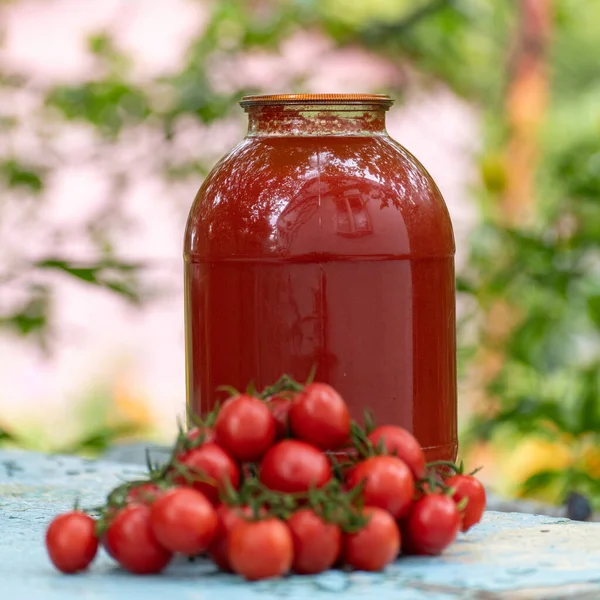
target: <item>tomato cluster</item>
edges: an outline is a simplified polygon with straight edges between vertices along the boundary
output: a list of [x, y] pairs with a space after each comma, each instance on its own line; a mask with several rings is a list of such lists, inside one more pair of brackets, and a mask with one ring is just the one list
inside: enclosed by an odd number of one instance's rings
[[424, 453], [412, 433], [393, 425], [362, 428], [352, 420], [343, 398], [331, 387], [323, 383], [298, 384], [286, 376], [262, 392], [235, 393], [204, 422], [178, 437], [169, 460], [159, 468], [150, 467], [148, 480], [124, 483], [110, 493], [95, 518], [78, 509], [54, 518], [47, 531], [46, 544], [51, 561], [62, 573], [84, 571], [94, 558], [99, 545], [126, 570], [139, 575], [162, 572], [175, 554], [209, 557], [218, 568], [254, 580], [281, 576], [287, 573], [316, 574], [336, 566], [378, 572], [402, 554], [438, 555], [455, 540], [459, 530], [466, 531], [480, 520], [485, 506], [485, 490], [479, 481], [452, 463], [425, 463]]

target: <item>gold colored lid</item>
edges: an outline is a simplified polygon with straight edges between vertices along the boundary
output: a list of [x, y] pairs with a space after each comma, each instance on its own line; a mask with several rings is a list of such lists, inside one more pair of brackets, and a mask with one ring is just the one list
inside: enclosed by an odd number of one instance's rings
[[244, 96], [240, 102], [241, 107], [261, 106], [283, 104], [316, 104], [323, 105], [334, 104], [359, 105], [363, 104], [376, 105], [386, 107], [390, 107], [394, 101], [388, 95], [380, 94], [371, 94], [349, 93], [335, 94], [329, 93], [327, 94], [281, 94]]

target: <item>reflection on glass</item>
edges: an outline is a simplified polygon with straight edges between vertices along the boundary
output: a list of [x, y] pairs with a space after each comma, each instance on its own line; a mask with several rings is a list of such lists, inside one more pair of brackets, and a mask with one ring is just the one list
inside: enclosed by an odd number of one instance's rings
[[337, 212], [337, 234], [347, 237], [359, 237], [372, 233], [372, 226], [367, 204], [369, 199], [364, 197], [356, 186], [351, 183], [347, 188], [335, 197], [334, 200]]

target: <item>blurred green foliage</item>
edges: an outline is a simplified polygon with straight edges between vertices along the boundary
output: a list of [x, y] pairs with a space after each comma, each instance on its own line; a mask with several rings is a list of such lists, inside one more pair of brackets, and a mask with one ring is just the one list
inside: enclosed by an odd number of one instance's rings
[[[276, 51], [280, 44], [298, 30], [322, 31], [339, 46], [357, 45], [388, 58], [402, 74], [411, 64], [411, 76], [400, 78], [396, 89], [387, 90], [402, 99], [407, 85], [425, 88], [441, 81], [479, 108], [483, 125], [482, 153], [479, 157], [480, 184], [473, 195], [480, 208], [481, 220], [472, 235], [467, 268], [458, 278], [458, 292], [470, 299], [471, 312], [465, 318], [461, 356], [475, 361], [482, 347], [502, 354], [502, 366], [488, 384], [488, 394], [497, 402], [497, 413], [475, 416], [465, 435], [465, 440], [499, 438], [516, 432], [568, 437], [576, 456], [580, 446], [600, 446], [600, 128], [598, 46], [600, 3], [563, 0], [553, 2], [553, 36], [550, 63], [551, 96], [540, 143], [541, 155], [535, 186], [536, 221], [512, 228], [501, 225], [498, 207], [508, 179], [499, 156], [505, 148], [508, 132], [504, 104], [514, 38], [518, 27], [518, 3], [487, 0], [372, 0], [368, 3], [345, 0], [222, 0], [211, 4], [211, 17], [190, 46], [179, 71], [141, 83], [131, 77], [132, 60], [114, 42], [110, 31], [99, 31], [90, 37], [88, 48], [98, 61], [100, 77], [46, 90], [45, 117], [67, 128], [72, 121], [92, 125], [106, 144], [118, 144], [123, 133], [142, 124], [162, 132], [162, 149], [150, 148], [166, 178], [202, 178], [209, 166], [200, 159], [175, 159], [170, 151], [180, 118], [192, 117], [205, 124], [227, 117], [243, 118], [235, 105], [240, 96], [260, 89], [216, 89], [209, 72], [219, 60], [256, 48]], [[114, 255], [105, 235], [99, 237], [97, 262], [79, 266], [67, 257], [50, 256], [29, 266], [34, 270], [53, 269], [86, 283], [106, 288], [134, 301], [142, 300], [137, 278], [140, 266], [128, 264]], [[34, 281], [29, 296], [13, 314], [0, 315], [0, 324], [17, 328], [23, 335], [47, 331], [52, 290]], [[0, 161], [0, 183], [39, 197], [53, 165], [37, 164], [28, 156], [11, 156]], [[578, 487], [600, 499], [600, 484], [575, 460], [573, 469], [539, 474], [526, 483], [526, 492], [558, 480], [562, 493]], [[516, 325], [499, 347], [482, 324], [500, 299], [516, 310]], [[0, 86], [21, 87], [27, 82], [19, 73], [1, 73]], [[9, 113], [0, 120], [0, 136], [10, 136], [16, 121]], [[295, 89], [303, 90], [302, 77], [298, 76]], [[115, 174], [126, 182], [127, 172]]]
[[125, 394], [106, 385], [92, 383], [84, 393], [68, 405], [69, 425], [57, 429], [48, 425], [48, 419], [44, 416], [26, 414], [19, 422], [13, 423], [9, 431], [0, 422], [0, 448], [25, 447], [32, 450], [71, 453], [93, 457], [97, 456], [118, 442], [155, 439], [157, 433], [152, 421], [152, 416], [141, 399]]
[[37, 194], [43, 190], [43, 168], [37, 168], [33, 165], [29, 166], [23, 163], [20, 163], [13, 159], [6, 159], [0, 163], [0, 172], [5, 184], [7, 188], [23, 188], [33, 194]]

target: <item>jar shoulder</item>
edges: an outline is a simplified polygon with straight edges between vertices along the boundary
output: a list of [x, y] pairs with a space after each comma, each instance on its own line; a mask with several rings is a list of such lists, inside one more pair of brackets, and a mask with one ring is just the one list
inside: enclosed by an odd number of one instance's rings
[[451, 222], [442, 195], [432, 178], [414, 156], [399, 144], [387, 136], [357, 137], [328, 136], [324, 137], [266, 137], [246, 138], [218, 163], [205, 180], [194, 201], [186, 228], [185, 251], [187, 255], [200, 257], [289, 258], [320, 255], [369, 257], [374, 255], [397, 256], [449, 256], [455, 252]]

